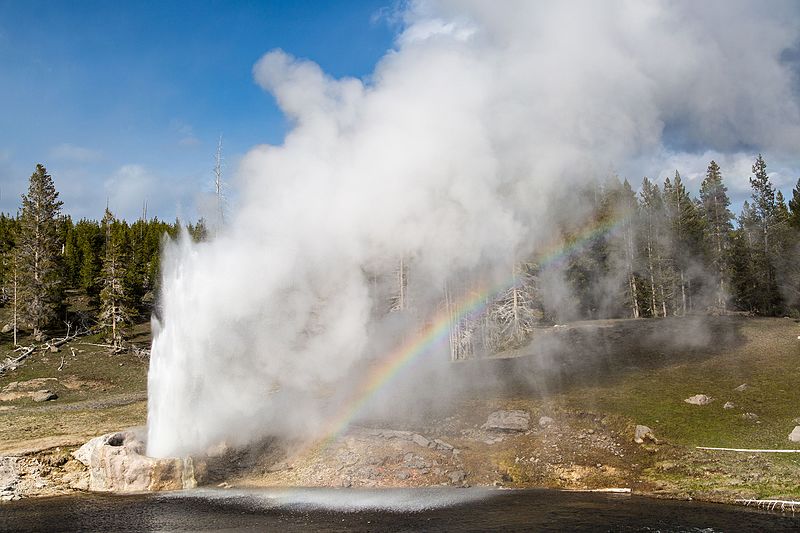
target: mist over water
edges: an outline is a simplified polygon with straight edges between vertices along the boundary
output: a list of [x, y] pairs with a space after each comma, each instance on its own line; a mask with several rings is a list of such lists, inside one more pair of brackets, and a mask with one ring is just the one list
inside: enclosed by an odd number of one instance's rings
[[[550, 240], [557, 223], [581, 223], [585, 213], [552, 203], [582, 183], [614, 173], [637, 178], [706, 150], [735, 155], [740, 147], [768, 146], [779, 155], [800, 147], [800, 112], [793, 89], [797, 74], [780, 57], [797, 42], [800, 8], [794, 2], [773, 2], [767, 10], [755, 2], [502, 2], [412, 2], [396, 15], [403, 29], [368, 80], [330, 78], [315, 64], [278, 50], [267, 53], [253, 67], [254, 80], [274, 97], [293, 126], [281, 146], [256, 146], [243, 158], [237, 184], [241, 202], [213, 241], [196, 244], [185, 238], [166, 246], [162, 268], [162, 315], [155, 323], [149, 377], [148, 454], [161, 457], [198, 452], [222, 442], [237, 446], [266, 435], [315, 436], [330, 415], [332, 396], [320, 391], [335, 390], [369, 359], [379, 357], [415, 332], [440, 305], [444, 284], [495, 283], [508, 278], [513, 264]], [[408, 296], [413, 313], [380, 313], [400, 260], [408, 266]], [[552, 294], [566, 290], [557, 278], [548, 277]]]

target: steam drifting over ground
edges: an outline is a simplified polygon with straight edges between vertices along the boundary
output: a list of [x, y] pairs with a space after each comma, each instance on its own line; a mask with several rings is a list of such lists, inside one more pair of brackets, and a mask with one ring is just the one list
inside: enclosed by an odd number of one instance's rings
[[[555, 222], [580, 221], [583, 213], [554, 209], [550, 204], [579, 183], [615, 172], [636, 177], [659, 169], [647, 165], [710, 150], [733, 155], [743, 148], [768, 146], [778, 155], [800, 147], [800, 113], [796, 91], [797, 75], [785, 54], [799, 43], [800, 9], [794, 2], [772, 2], [767, 10], [757, 2], [503, 2], [458, 2], [413, 2], [400, 14], [404, 28], [369, 80], [331, 79], [316, 65], [278, 50], [266, 54], [254, 67], [255, 80], [274, 96], [294, 125], [282, 146], [257, 146], [247, 155], [240, 169], [240, 204], [226, 228], [210, 243], [192, 244], [186, 239], [167, 247], [163, 267], [163, 314], [156, 324], [149, 378], [148, 454], [159, 457], [198, 452], [218, 443], [242, 444], [266, 434], [315, 435], [323, 425], [337, 394], [327, 393], [369, 358], [379, 357], [415, 331], [438, 305], [445, 282], [479, 279], [493, 283], [508, 277], [514, 262], [550, 240]], [[408, 287], [416, 319], [378, 313], [379, 275], [393, 271], [401, 257], [410, 264]]]

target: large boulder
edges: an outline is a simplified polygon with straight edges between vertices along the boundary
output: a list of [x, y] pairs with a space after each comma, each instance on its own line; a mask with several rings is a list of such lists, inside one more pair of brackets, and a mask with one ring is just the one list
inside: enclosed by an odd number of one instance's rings
[[96, 491], [127, 493], [186, 489], [197, 487], [195, 466], [192, 458], [158, 459], [144, 455], [145, 447], [143, 440], [135, 431], [123, 431], [94, 438], [73, 453], [74, 457], [89, 468], [88, 490]]
[[793, 430], [789, 435], [789, 441], [794, 442], [800, 442], [800, 424], [799, 426], [795, 426]]
[[519, 410], [502, 410], [491, 413], [482, 428], [487, 430], [509, 432], [522, 432], [529, 430], [530, 419], [530, 415], [527, 411]]

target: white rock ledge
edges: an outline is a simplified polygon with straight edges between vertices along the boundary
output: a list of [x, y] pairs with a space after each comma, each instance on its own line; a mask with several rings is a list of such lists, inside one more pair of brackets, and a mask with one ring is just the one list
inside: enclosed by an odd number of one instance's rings
[[136, 431], [129, 430], [115, 433], [111, 433], [94, 438], [73, 453], [73, 457], [89, 468], [88, 490], [93, 491], [127, 493], [175, 490], [193, 488], [197, 486], [195, 467], [192, 458], [157, 459], [144, 455], [145, 444]]

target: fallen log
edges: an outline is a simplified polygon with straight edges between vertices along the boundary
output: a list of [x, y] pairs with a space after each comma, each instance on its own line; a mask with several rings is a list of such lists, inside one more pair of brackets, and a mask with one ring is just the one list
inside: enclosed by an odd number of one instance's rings
[[707, 447], [697, 446], [696, 449], [714, 451], [730, 451], [734, 452], [755, 453], [800, 453], [800, 449], [754, 449], [732, 448], [711, 447]]

